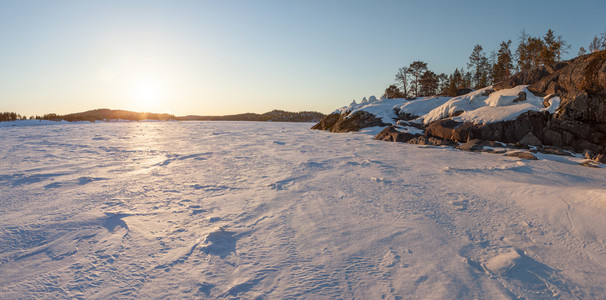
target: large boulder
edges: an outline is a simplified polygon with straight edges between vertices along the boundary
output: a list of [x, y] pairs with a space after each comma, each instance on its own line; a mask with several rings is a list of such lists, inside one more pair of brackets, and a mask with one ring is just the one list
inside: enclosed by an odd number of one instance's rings
[[524, 72], [520, 72], [514, 75], [503, 81], [493, 84], [493, 89], [497, 91], [504, 89], [508, 89], [520, 85], [529, 85], [533, 84], [550, 75], [555, 73], [560, 70], [569, 65], [573, 60], [570, 61], [560, 62], [550, 66], [546, 66], [532, 69]]
[[473, 139], [456, 147], [458, 149], [471, 152], [480, 151], [484, 149], [485, 143], [483, 140], [479, 139]]
[[554, 94], [558, 95], [562, 100], [556, 116], [558, 119], [579, 121], [589, 123], [597, 123], [606, 124], [606, 50], [588, 55], [580, 56], [566, 63], [564, 67], [558, 69], [552, 73], [531, 84], [528, 89], [535, 93], [545, 95]]
[[339, 119], [341, 115], [336, 113], [332, 113], [325, 116], [316, 124], [312, 127], [312, 129], [323, 130], [330, 130], [336, 123]]
[[520, 115], [516, 120], [484, 124], [474, 124], [470, 122], [460, 122], [450, 119], [444, 119], [433, 122], [428, 125], [426, 129], [426, 135], [456, 141], [464, 143], [472, 139], [477, 139], [497, 141], [508, 143], [517, 143], [530, 133], [541, 139], [543, 136], [543, 131], [549, 118], [548, 113], [530, 111]]
[[513, 87], [519, 85], [529, 85], [528, 89], [534, 93], [542, 96], [551, 95], [558, 95], [562, 101], [556, 115], [559, 120], [571, 120], [594, 124], [606, 124], [606, 50], [594, 53], [578, 57], [574, 59], [549, 66], [533, 69], [525, 72], [521, 72], [504, 81], [494, 84], [493, 89], [498, 90]]
[[517, 152], [513, 152], [505, 154], [505, 156], [515, 157], [527, 160], [538, 160], [538, 158], [531, 153], [528, 152], [516, 151]]
[[528, 132], [519, 142], [521, 144], [527, 146], [542, 146], [543, 144], [532, 132]]
[[374, 139], [377, 140], [397, 142], [406, 142], [416, 137], [416, 135], [410, 133], [398, 131], [396, 127], [392, 125], [387, 127], [380, 132], [380, 133], [376, 135]]
[[333, 113], [326, 116], [320, 120], [320, 122], [313, 126], [312, 129], [323, 130], [327, 130], [331, 132], [343, 132], [358, 131], [363, 128], [378, 126], [388, 126], [384, 122], [373, 114], [365, 111], [358, 111], [352, 114], [343, 113], [341, 114]]
[[473, 123], [467, 122], [461, 122], [455, 121], [451, 119], [443, 119], [431, 123], [427, 126], [426, 131], [426, 135], [439, 138], [444, 139], [461, 142], [467, 142], [469, 139], [470, 132], [474, 125]]

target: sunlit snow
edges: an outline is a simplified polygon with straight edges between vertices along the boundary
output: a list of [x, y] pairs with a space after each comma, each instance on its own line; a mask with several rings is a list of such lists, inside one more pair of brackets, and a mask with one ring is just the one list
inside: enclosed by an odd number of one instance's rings
[[373, 141], [373, 134], [382, 128], [368, 128], [359, 133], [336, 134], [308, 129], [313, 124], [295, 123], [197, 122], [111, 123], [63, 124], [52, 126], [10, 126], [0, 128], [0, 298], [185, 298], [352, 299], [397, 299], [602, 298], [606, 297], [606, 176], [603, 168], [588, 168], [577, 165], [581, 158], [536, 154], [541, 160], [529, 161], [495, 154], [463, 152], [452, 148], [421, 148], [416, 145]]

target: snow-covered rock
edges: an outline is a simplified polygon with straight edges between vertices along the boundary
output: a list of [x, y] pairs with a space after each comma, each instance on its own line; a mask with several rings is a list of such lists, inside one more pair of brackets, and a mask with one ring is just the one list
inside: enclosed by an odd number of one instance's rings
[[530, 92], [526, 86], [519, 86], [490, 93], [493, 87], [488, 87], [474, 91], [468, 94], [450, 99], [449, 101], [434, 109], [424, 116], [423, 123], [427, 124], [447, 117], [456, 116], [452, 119], [462, 122], [470, 122], [476, 124], [484, 124], [514, 120], [523, 113], [530, 111], [555, 111], [560, 102], [552, 101], [550, 107], [545, 108], [543, 104], [544, 98], [536, 96]]
[[[500, 90], [495, 92], [491, 87], [480, 89], [458, 97], [421, 97], [414, 100], [409, 100], [401, 98], [393, 99], [382, 98], [378, 99], [372, 95], [368, 100], [365, 96], [359, 104], [354, 100], [350, 105], [335, 110], [332, 114], [345, 116], [345, 119], [355, 115], [359, 112], [363, 111], [368, 113], [380, 120], [385, 124], [391, 125], [396, 123], [398, 119], [409, 120], [426, 125], [435, 121], [450, 117], [459, 122], [470, 122], [474, 124], [486, 124], [514, 120], [522, 114], [531, 111], [554, 113], [560, 102], [560, 98], [550, 96], [549, 107], [544, 107], [545, 98], [536, 96], [530, 92], [526, 86], [518, 86], [513, 88]], [[316, 128], [325, 130], [327, 128]]]

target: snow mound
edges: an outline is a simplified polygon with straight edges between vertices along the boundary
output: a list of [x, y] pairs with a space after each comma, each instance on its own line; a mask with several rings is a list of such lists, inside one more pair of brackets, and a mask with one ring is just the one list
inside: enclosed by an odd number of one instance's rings
[[484, 94], [490, 87], [474, 91], [462, 96], [454, 97], [438, 107], [432, 110], [424, 116], [423, 120], [424, 124], [428, 124], [434, 121], [436, 121], [453, 115], [460, 111], [469, 111], [474, 110], [481, 107], [486, 106], [485, 100], [488, 98]]
[[382, 120], [385, 124], [393, 124], [398, 118], [397, 112], [410, 114], [412, 116], [423, 116], [452, 98], [450, 97], [437, 97], [435, 96], [418, 98], [414, 100], [409, 100], [402, 98], [389, 99], [384, 97], [378, 99], [374, 96], [372, 96], [367, 100], [365, 96], [359, 104], [354, 100], [350, 105], [337, 109], [332, 113], [352, 115], [359, 111], [365, 111], [371, 113]]
[[393, 107], [401, 112], [409, 114], [415, 116], [422, 116], [426, 115], [433, 110], [453, 98], [451, 97], [425, 97], [414, 100], [405, 100], [400, 104]]
[[[487, 87], [449, 100], [445, 103], [429, 112], [423, 119], [424, 124], [428, 124], [434, 121], [453, 116], [453, 119], [460, 122], [471, 122], [475, 124], [485, 124], [497, 122], [514, 120], [520, 115], [529, 111], [547, 111], [553, 114], [560, 104], [560, 98], [554, 97], [549, 100], [550, 106], [545, 108], [543, 104], [545, 98], [536, 96], [527, 89], [528, 85], [521, 85], [510, 89], [505, 89], [491, 93], [492, 86]], [[525, 94], [525, 100], [519, 96]]]
[[493, 257], [488, 260], [485, 265], [486, 269], [494, 274], [498, 275], [502, 275], [506, 273], [513, 268], [521, 257], [519, 253], [514, 249], [509, 249]]
[[400, 104], [405, 99], [392, 99], [382, 98], [379, 100], [374, 96], [372, 96], [367, 100], [365, 96], [359, 105], [355, 100], [348, 106], [337, 109], [334, 113], [342, 114], [346, 114], [350, 116], [359, 111], [365, 111], [373, 114], [378, 118], [382, 119], [383, 122], [389, 124], [393, 124], [397, 117], [397, 116], [394, 110], [394, 106]]
[[[477, 124], [485, 124], [497, 122], [514, 120], [523, 113], [530, 111], [547, 111], [553, 115], [560, 104], [561, 99], [552, 95], [545, 97], [536, 96], [528, 90], [527, 85], [521, 85], [513, 88], [494, 91], [492, 86], [477, 90], [461, 96], [453, 97], [441, 97], [435, 96], [418, 98], [414, 100], [409, 100], [401, 98], [392, 99], [384, 98], [378, 99], [372, 95], [369, 99], [363, 98], [359, 104], [354, 100], [350, 105], [338, 109], [333, 113], [351, 115], [360, 111], [366, 111], [381, 119], [385, 124], [393, 124], [403, 115], [408, 115], [412, 118], [416, 117], [413, 122], [426, 124], [442, 119], [450, 117], [459, 122], [471, 122]], [[544, 108], [544, 102], [548, 102], [549, 106]]]
[[496, 106], [486, 106], [475, 109], [476, 110], [467, 111], [458, 116], [453, 118], [455, 120], [461, 122], [471, 122], [475, 124], [485, 124], [503, 121], [515, 120], [520, 115], [529, 111], [541, 111], [538, 107], [529, 103], [521, 103], [516, 105], [495, 107]]

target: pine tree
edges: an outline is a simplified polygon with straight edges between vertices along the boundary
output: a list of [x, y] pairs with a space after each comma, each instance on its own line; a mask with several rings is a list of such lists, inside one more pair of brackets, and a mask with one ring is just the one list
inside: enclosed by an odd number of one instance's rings
[[387, 88], [386, 89], [384, 95], [383, 93], [383, 97], [385, 97], [389, 99], [402, 98], [406, 98], [397, 86], [392, 84]]
[[496, 52], [493, 50], [492, 50], [489, 57], [488, 62], [488, 70], [489, 80], [487, 85], [491, 85], [495, 83], [495, 79], [493, 70], [497, 62], [497, 52]]
[[414, 80], [413, 79], [413, 84], [412, 88], [414, 91], [415, 98], [419, 96], [420, 85], [419, 84], [419, 80], [421, 76], [427, 69], [427, 63], [420, 61], [413, 61], [408, 68], [409, 71]]
[[465, 72], [464, 77], [463, 85], [460, 87], [463, 89], [471, 88], [472, 86], [472, 79], [473, 77], [471, 72], [469, 71], [467, 72]]
[[513, 60], [511, 50], [510, 51], [511, 40], [507, 40], [509, 41], [504, 41], [500, 43], [500, 48], [497, 55], [497, 61], [494, 65], [492, 71], [493, 77], [494, 82], [499, 82], [504, 80], [510, 77], [513, 69]]
[[517, 66], [516, 66], [518, 71], [525, 71], [530, 69], [531, 67], [528, 50], [527, 48], [528, 40], [530, 37], [523, 29], [517, 39], [519, 42], [518, 47], [515, 53], [517, 60]]
[[488, 75], [489, 65], [488, 60], [483, 50], [482, 46], [478, 44], [475, 46], [473, 51], [469, 58], [469, 61], [467, 65], [471, 70], [472, 74], [473, 83], [475, 83], [475, 88], [478, 88], [486, 86], [488, 81]]
[[540, 55], [541, 65], [550, 65], [555, 63], [556, 57], [556, 51], [558, 47], [557, 43], [557, 39], [554, 33], [550, 28], [544, 37], [542, 42], [543, 44], [540, 51]]
[[458, 68], [456, 68], [454, 72], [449, 76], [449, 85], [447, 91], [447, 95], [452, 97], [457, 95], [457, 90], [464, 87], [464, 81], [462, 73], [460, 72]]
[[541, 66], [543, 61], [541, 53], [545, 47], [545, 45], [541, 38], [529, 37], [527, 41], [527, 45], [526, 45], [529, 64], [530, 64], [530, 68], [535, 68]]
[[421, 96], [425, 96], [436, 95], [438, 90], [439, 84], [439, 79], [438, 75], [433, 72], [429, 70], [426, 70], [421, 76], [419, 80], [420, 88], [420, 94]]

